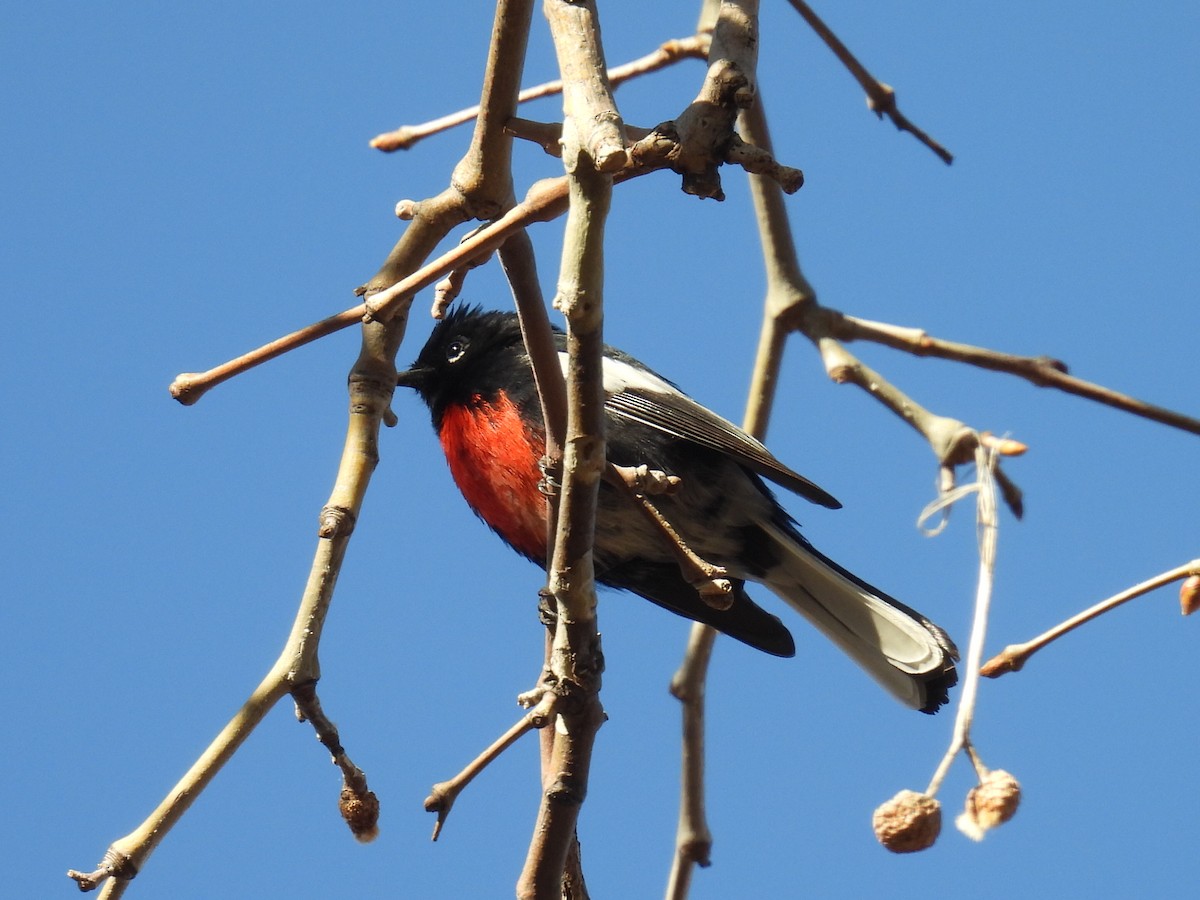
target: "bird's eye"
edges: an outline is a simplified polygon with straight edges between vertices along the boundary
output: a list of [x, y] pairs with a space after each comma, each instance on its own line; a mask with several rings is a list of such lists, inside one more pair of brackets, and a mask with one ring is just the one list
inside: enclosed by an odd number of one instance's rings
[[448, 363], [454, 363], [462, 359], [467, 349], [467, 344], [465, 340], [459, 339], [455, 339], [447, 346], [446, 353], [446, 359]]

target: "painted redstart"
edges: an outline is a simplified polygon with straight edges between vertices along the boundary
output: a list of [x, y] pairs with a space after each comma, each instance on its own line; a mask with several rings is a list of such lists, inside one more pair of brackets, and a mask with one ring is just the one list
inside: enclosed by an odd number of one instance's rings
[[[627, 354], [606, 347], [604, 363], [608, 460], [620, 466], [646, 465], [683, 479], [679, 491], [653, 500], [686, 543], [706, 561], [726, 568], [733, 580], [734, 603], [723, 611], [708, 605], [684, 579], [666, 538], [612, 485], [601, 483], [596, 520], [594, 561], [597, 582], [628, 590], [684, 617], [709, 624], [729, 636], [773, 655], [794, 656], [794, 639], [781, 621], [754, 603], [744, 591], [744, 580], [760, 581], [808, 619], [905, 705], [934, 713], [956, 681], [957, 651], [944, 630], [816, 551], [762, 481], [764, 477], [824, 507], [841, 507], [832, 496], [776, 459], [761, 443], [680, 392], [676, 387]], [[398, 385], [414, 388], [428, 405], [453, 478], [472, 509], [510, 546], [542, 567], [546, 563], [547, 501], [539, 487], [545, 442], [541, 408], [516, 314], [459, 305], [436, 325], [413, 366], [398, 375]]]

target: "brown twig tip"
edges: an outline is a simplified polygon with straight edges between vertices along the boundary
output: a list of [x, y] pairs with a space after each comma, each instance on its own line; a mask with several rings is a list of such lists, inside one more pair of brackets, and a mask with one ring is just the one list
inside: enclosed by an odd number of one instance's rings
[[1008, 673], [1018, 671], [1022, 668], [1027, 657], [1025, 645], [1010, 645], [980, 667], [980, 674], [985, 677], [996, 678]]
[[560, 158], [562, 154], [562, 123], [546, 123], [512, 116], [505, 124], [505, 131], [517, 138], [529, 141], [538, 145], [549, 155]]
[[794, 194], [804, 185], [804, 173], [799, 169], [783, 165], [776, 161], [772, 155], [762, 148], [746, 142], [735, 134], [726, 156], [728, 162], [738, 165], [749, 173], [765, 176], [775, 181], [786, 194]]
[[1181, 611], [1183, 616], [1189, 616], [1200, 608], [1200, 575], [1192, 575], [1181, 584], [1180, 597]]
[[393, 131], [384, 133], [376, 136], [369, 141], [369, 147], [385, 152], [393, 152], [399, 150], [408, 150], [422, 135], [418, 130], [409, 126], [403, 126]]
[[188, 406], [195, 404], [208, 389], [209, 385], [205, 384], [203, 373], [190, 373], [179, 373], [169, 387], [170, 395], [183, 405]]
[[941, 827], [941, 805], [934, 797], [907, 789], [901, 791], [876, 809], [873, 816], [873, 829], [878, 842], [893, 853], [906, 853], [922, 851], [933, 845], [939, 836]]
[[352, 786], [346, 783], [341, 792], [339, 798], [339, 810], [356, 840], [362, 843], [370, 843], [379, 835], [378, 821], [380, 810], [380, 804], [376, 794], [365, 787], [365, 784]]
[[426, 811], [437, 815], [431, 836], [431, 841], [437, 841], [459, 791], [453, 782], [443, 782], [434, 785], [430, 795], [425, 799], [423, 806]]
[[398, 219], [405, 221], [410, 221], [416, 218], [418, 212], [419, 202], [409, 199], [403, 199], [397, 202], [395, 209], [395, 214]]
[[984, 446], [993, 450], [1000, 455], [1013, 457], [1025, 454], [1028, 450], [1028, 446], [1021, 442], [1007, 437], [998, 437], [986, 431], [980, 434], [980, 443]]
[[1010, 820], [1016, 814], [1021, 798], [1021, 787], [1016, 778], [1003, 769], [986, 772], [979, 784], [968, 792], [965, 809], [956, 820], [956, 827], [967, 836], [976, 841], [981, 841], [988, 831]]
[[450, 306], [459, 296], [463, 288], [468, 270], [464, 268], [456, 270], [449, 275], [435, 286], [434, 300], [431, 307], [431, 315], [436, 321], [444, 318]]

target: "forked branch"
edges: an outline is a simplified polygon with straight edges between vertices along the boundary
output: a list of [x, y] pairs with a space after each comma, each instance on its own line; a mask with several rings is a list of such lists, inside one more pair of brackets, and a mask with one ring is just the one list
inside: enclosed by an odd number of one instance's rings
[[[318, 645], [341, 565], [379, 455], [378, 440], [381, 423], [388, 417], [396, 380], [394, 360], [406, 326], [407, 298], [400, 298], [390, 307], [387, 322], [374, 319], [363, 323], [361, 351], [348, 377], [349, 417], [345, 442], [332, 493], [321, 512], [313, 564], [288, 641], [274, 666], [246, 702], [153, 813], [135, 831], [114, 843], [97, 874], [71, 873], [82, 888], [90, 889], [105, 881], [103, 897], [118, 897], [152, 851], [277, 701], [292, 693], [303, 716], [313, 722], [343, 773], [342, 811], [357, 838], [373, 837], [378, 804], [360, 771], [348, 758], [333, 727], [319, 707], [314, 688], [320, 676]], [[532, 0], [501, 0], [489, 55], [486, 88], [470, 150], [455, 169], [452, 187], [423, 203], [422, 215], [411, 223], [375, 275], [360, 291], [369, 298], [417, 269], [454, 226], [484, 211], [490, 216], [512, 204], [513, 195], [509, 162], [510, 140], [502, 125], [514, 113], [532, 9]], [[205, 378], [186, 380], [173, 386], [177, 398], [188, 404], [213, 385], [246, 367], [235, 364]], [[269, 347], [265, 359], [291, 347]]]

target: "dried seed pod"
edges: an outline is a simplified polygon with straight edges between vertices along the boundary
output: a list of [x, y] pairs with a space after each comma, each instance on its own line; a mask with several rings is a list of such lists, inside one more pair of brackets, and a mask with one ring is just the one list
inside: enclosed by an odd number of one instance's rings
[[1009, 773], [1003, 770], [993, 770], [986, 774], [978, 785], [967, 794], [965, 811], [956, 819], [956, 826], [965, 834], [975, 840], [982, 840], [986, 832], [1011, 819], [1019, 806], [1021, 791], [1019, 782]]
[[379, 800], [373, 791], [357, 792], [347, 785], [341, 792], [339, 799], [339, 810], [356, 839], [363, 843], [369, 843], [377, 837], [379, 832], [378, 823], [380, 808]]
[[941, 814], [940, 803], [933, 797], [910, 790], [903, 790], [875, 810], [873, 817], [873, 830], [878, 841], [887, 849], [896, 853], [906, 853], [924, 850], [933, 845], [939, 835], [941, 826]]

